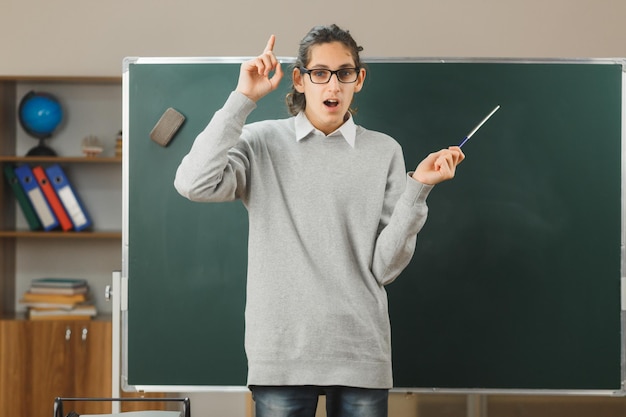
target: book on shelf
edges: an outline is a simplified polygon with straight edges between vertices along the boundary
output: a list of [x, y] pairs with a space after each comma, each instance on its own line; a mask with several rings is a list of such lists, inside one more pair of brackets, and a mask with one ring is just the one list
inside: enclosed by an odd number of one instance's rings
[[31, 288], [35, 287], [46, 288], [70, 288], [87, 287], [88, 284], [86, 279], [78, 278], [65, 278], [47, 277], [42, 278], [36, 278], [31, 281]]
[[30, 293], [37, 294], [61, 294], [65, 295], [82, 294], [86, 294], [89, 288], [86, 280], [77, 278], [38, 278], [31, 281]]
[[88, 292], [88, 286], [84, 286], [72, 287], [51, 287], [35, 286], [31, 286], [30, 293], [37, 294], [58, 294], [62, 295], [85, 294]]
[[88, 285], [87, 280], [80, 278], [58, 278], [47, 277], [32, 279], [30, 288], [25, 292], [19, 302], [27, 308], [27, 317], [33, 320], [69, 320], [90, 319], [98, 314], [95, 306], [89, 299]]
[[35, 314], [35, 316], [31, 312], [28, 316], [29, 320], [36, 320], [38, 321], [45, 320], [90, 320], [94, 317], [90, 315], [76, 315], [70, 314], [60, 315], [62, 314], [56, 315], [43, 315]]
[[28, 318], [32, 320], [89, 320], [97, 315], [97, 308], [92, 304], [85, 304], [81, 305], [78, 305], [71, 309], [45, 308], [30, 308], [28, 311]]
[[19, 303], [29, 308], [52, 308], [71, 309], [88, 301], [87, 294], [58, 294], [34, 293], [29, 290], [23, 294], [23, 295]]

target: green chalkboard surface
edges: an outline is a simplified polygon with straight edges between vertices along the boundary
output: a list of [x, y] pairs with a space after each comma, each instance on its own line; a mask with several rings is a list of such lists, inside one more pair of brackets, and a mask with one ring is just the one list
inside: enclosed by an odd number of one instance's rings
[[[378, 60], [369, 62], [365, 88], [356, 96], [357, 124], [390, 134], [402, 144], [408, 170], [415, 166], [427, 153], [457, 143], [498, 104], [501, 108], [464, 146], [466, 157], [454, 180], [437, 186], [429, 197], [430, 216], [418, 239], [415, 258], [398, 279], [388, 287], [392, 328], [395, 387], [402, 388], [525, 390], [622, 390], [622, 333], [620, 280], [622, 256], [622, 149], [623, 63], [600, 60], [564, 62]], [[247, 243], [247, 212], [240, 202], [216, 204], [192, 203], [179, 196], [172, 186], [176, 168], [196, 137], [235, 86], [240, 62], [224, 60], [140, 59], [127, 60], [124, 79], [126, 128], [125, 175], [126, 186], [123, 276], [128, 277], [128, 310], [123, 338], [127, 384], [134, 386], [197, 386], [209, 388], [246, 385], [246, 359], [243, 346]], [[167, 148], [150, 141], [149, 133], [168, 106], [184, 114], [187, 119]], [[290, 83], [285, 79], [279, 90], [264, 98], [249, 120], [288, 117], [283, 98]]]

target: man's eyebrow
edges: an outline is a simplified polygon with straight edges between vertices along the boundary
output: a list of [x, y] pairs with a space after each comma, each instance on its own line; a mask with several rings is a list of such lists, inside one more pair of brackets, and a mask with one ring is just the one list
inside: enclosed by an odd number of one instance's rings
[[[322, 64], [318, 64], [320, 65], [313, 65], [309, 67], [306, 68], [310, 69], [330, 69], [330, 67], [326, 65]], [[338, 69], [350, 68], [354, 68], [356, 67], [355, 64], [351, 63], [347, 63], [339, 66]]]

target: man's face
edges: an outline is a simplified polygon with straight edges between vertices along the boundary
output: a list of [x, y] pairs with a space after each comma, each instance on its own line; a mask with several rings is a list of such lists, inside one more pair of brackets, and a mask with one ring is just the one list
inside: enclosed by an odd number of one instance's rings
[[[332, 75], [329, 82], [324, 84], [314, 84], [308, 74], [302, 74], [297, 67], [293, 72], [294, 86], [298, 92], [305, 94], [306, 100], [305, 114], [313, 126], [327, 135], [333, 132], [343, 124], [355, 93], [361, 90], [365, 76], [365, 69], [359, 69], [357, 81], [352, 83], [341, 83], [336, 74]], [[312, 46], [310, 52], [310, 59], [306, 67], [309, 70], [321, 69], [336, 70], [343, 68], [355, 68], [355, 63], [349, 48], [339, 42], [332, 42]]]

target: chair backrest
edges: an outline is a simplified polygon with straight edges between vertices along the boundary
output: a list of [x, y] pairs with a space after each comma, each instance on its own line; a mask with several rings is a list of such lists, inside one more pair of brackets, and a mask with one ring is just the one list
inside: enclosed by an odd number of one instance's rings
[[125, 412], [112, 414], [109, 416], [132, 417], [190, 417], [190, 403], [189, 398], [102, 398], [70, 398], [56, 397], [54, 403], [54, 412], [53, 417], [66, 417], [64, 414], [64, 403], [75, 402], [130, 402], [176, 402], [181, 403], [182, 411], [178, 412], [166, 411]]

